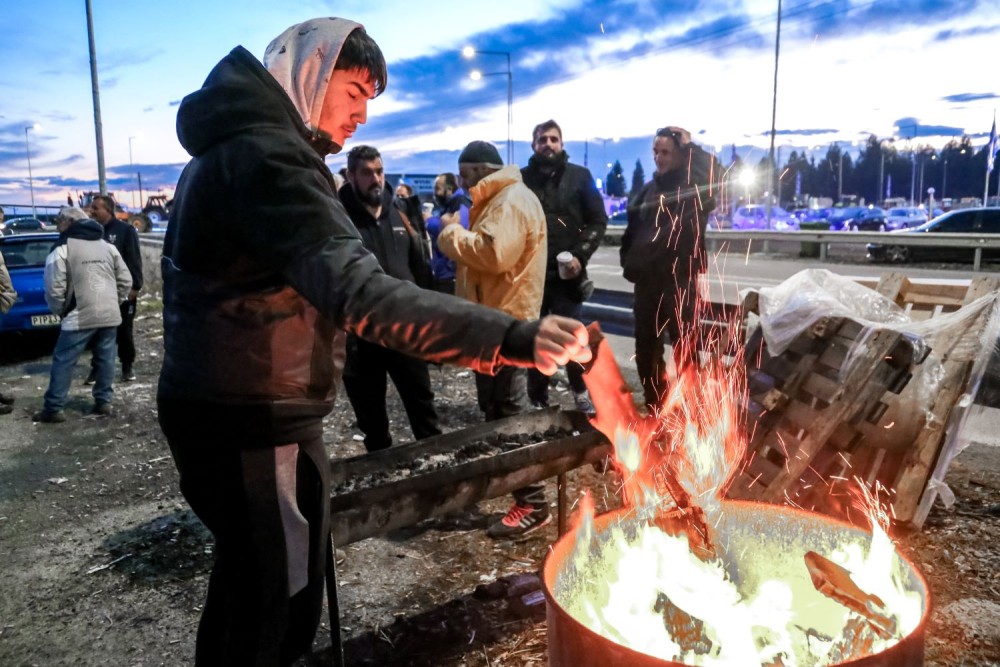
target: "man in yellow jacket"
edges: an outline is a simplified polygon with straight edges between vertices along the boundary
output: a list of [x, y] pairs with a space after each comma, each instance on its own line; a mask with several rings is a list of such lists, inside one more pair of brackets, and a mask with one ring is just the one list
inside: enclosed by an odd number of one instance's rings
[[[539, 316], [543, 294], [547, 259], [546, 218], [539, 200], [523, 183], [520, 171], [516, 165], [504, 166], [496, 147], [486, 141], [472, 141], [459, 156], [459, 171], [463, 187], [472, 199], [468, 230], [462, 228], [457, 214], [442, 215], [438, 246], [441, 252], [456, 262], [456, 294], [476, 303], [497, 309], [521, 319], [534, 319]], [[527, 407], [526, 369], [506, 367], [494, 376], [476, 374], [477, 399], [487, 421], [523, 412]], [[521, 535], [541, 527], [551, 521], [542, 483], [514, 491], [515, 504], [503, 519], [490, 527], [488, 534], [493, 537], [511, 537]]]

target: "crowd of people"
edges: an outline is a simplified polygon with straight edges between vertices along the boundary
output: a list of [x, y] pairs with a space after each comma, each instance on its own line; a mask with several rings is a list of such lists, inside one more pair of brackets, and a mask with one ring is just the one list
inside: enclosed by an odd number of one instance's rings
[[[158, 417], [178, 471], [182, 494], [216, 539], [215, 560], [195, 646], [197, 665], [289, 665], [310, 649], [319, 622], [325, 567], [329, 553], [329, 468], [322, 438], [322, 418], [330, 412], [341, 376], [369, 452], [392, 446], [385, 401], [389, 378], [402, 399], [415, 439], [440, 434], [427, 362], [460, 364], [473, 370], [479, 408], [488, 421], [549, 404], [549, 376], [565, 365], [576, 409], [593, 412], [580, 367], [590, 359], [587, 331], [580, 322], [581, 306], [593, 288], [586, 269], [605, 232], [608, 217], [590, 171], [568, 161], [560, 125], [549, 119], [532, 130], [533, 155], [525, 167], [504, 163], [494, 144], [475, 140], [462, 149], [455, 172], [441, 173], [434, 181], [433, 209], [426, 219], [412, 189], [387, 190], [382, 156], [375, 146], [355, 145], [341, 174], [331, 174], [323, 158], [339, 151], [367, 117], [367, 103], [386, 89], [387, 73], [382, 51], [361, 25], [342, 18], [320, 18], [291, 26], [268, 45], [262, 62], [238, 45], [213, 68], [201, 88], [184, 98], [177, 111], [178, 138], [192, 158], [180, 177], [163, 249], [164, 353], [157, 394]], [[682, 330], [691, 317], [697, 275], [705, 266], [704, 223], [713, 206], [713, 161], [679, 128], [664, 128], [653, 138], [657, 175], [632, 202], [621, 256], [626, 278], [636, 284], [636, 358], [647, 404], [655, 411], [666, 387], [662, 334], [669, 331], [678, 365], [695, 360]], [[59, 214], [60, 242], [45, 265], [49, 306], [64, 317], [44, 406], [36, 421], [61, 422], [72, 367], [88, 344], [94, 349], [92, 376], [95, 414], [110, 414], [115, 349], [126, 381], [135, 375], [131, 324], [143, 271], [129, 259], [138, 242], [113, 220], [113, 204], [98, 198], [90, 212], [67, 206]], [[518, 537], [551, 521], [543, 484], [518, 489], [508, 513], [487, 531], [494, 538]], [[0, 264], [0, 308], [8, 300]]]

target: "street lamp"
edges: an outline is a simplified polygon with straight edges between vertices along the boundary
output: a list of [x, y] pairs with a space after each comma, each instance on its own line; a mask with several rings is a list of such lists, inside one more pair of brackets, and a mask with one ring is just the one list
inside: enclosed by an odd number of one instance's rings
[[[137, 137], [133, 136], [128, 136], [129, 152], [130, 176], [130, 181], [134, 173], [132, 150], [132, 141]], [[134, 209], [136, 205], [135, 200], [135, 190], [136, 189], [132, 188], [132, 205]]]
[[471, 58], [478, 54], [491, 55], [502, 55], [506, 57], [506, 72], [501, 72], [483, 73], [477, 69], [470, 73], [470, 77], [474, 80], [479, 80], [485, 76], [502, 75], [506, 74], [507, 80], [507, 128], [508, 132], [507, 145], [507, 160], [508, 164], [513, 164], [513, 148], [511, 131], [512, 125], [512, 81], [511, 58], [510, 52], [502, 51], [478, 50], [470, 46], [465, 46], [462, 51], [463, 56], [467, 58]]
[[880, 139], [878, 143], [880, 154], [880, 161], [879, 182], [876, 194], [876, 204], [878, 204], [880, 200], [884, 201], [886, 197], [883, 190], [884, 178], [884, 161], [885, 155], [884, 144], [885, 142], [894, 143], [895, 139], [894, 138]]
[[30, 147], [28, 135], [29, 130], [33, 130], [37, 131], [42, 127], [36, 123], [35, 124], [24, 128], [25, 134], [26, 153], [29, 176], [29, 186], [32, 210], [32, 216], [37, 217], [33, 192], [33, 180], [30, 156]]

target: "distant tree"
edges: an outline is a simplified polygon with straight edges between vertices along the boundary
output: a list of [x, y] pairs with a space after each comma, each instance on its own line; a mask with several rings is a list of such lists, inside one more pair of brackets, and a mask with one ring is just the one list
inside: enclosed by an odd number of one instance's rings
[[641, 189], [644, 184], [644, 171], [640, 161], [638, 158], [633, 172], [631, 188], [629, 194], [630, 198], [635, 196]]
[[626, 182], [620, 162], [616, 160], [611, 170], [607, 175], [605, 185], [605, 193], [610, 196], [615, 197], [625, 197], [626, 193]]

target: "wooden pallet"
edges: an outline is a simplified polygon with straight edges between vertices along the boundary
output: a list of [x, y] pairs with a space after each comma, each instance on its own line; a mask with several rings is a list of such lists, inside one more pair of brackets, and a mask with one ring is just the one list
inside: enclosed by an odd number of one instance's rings
[[[955, 405], [967, 390], [974, 364], [984, 356], [981, 342], [985, 327], [998, 318], [994, 302], [959, 330], [918, 338], [888, 329], [868, 329], [848, 318], [824, 318], [799, 335], [782, 355], [770, 356], [758, 330], [747, 343], [748, 421], [750, 425], [747, 455], [728, 492], [731, 497], [792, 504], [861, 522], [865, 520], [853, 506], [851, 489], [857, 479], [892, 490], [896, 520], [920, 527], [934, 498], [926, 493], [929, 479], [943, 477], [942, 454], [949, 426], [959, 415]], [[1000, 280], [980, 276], [958, 294], [953, 286], [915, 285], [899, 274], [886, 274], [875, 286], [880, 292], [923, 319], [950, 313], [986, 294], [996, 294]], [[928, 393], [932, 377], [940, 382]]]

